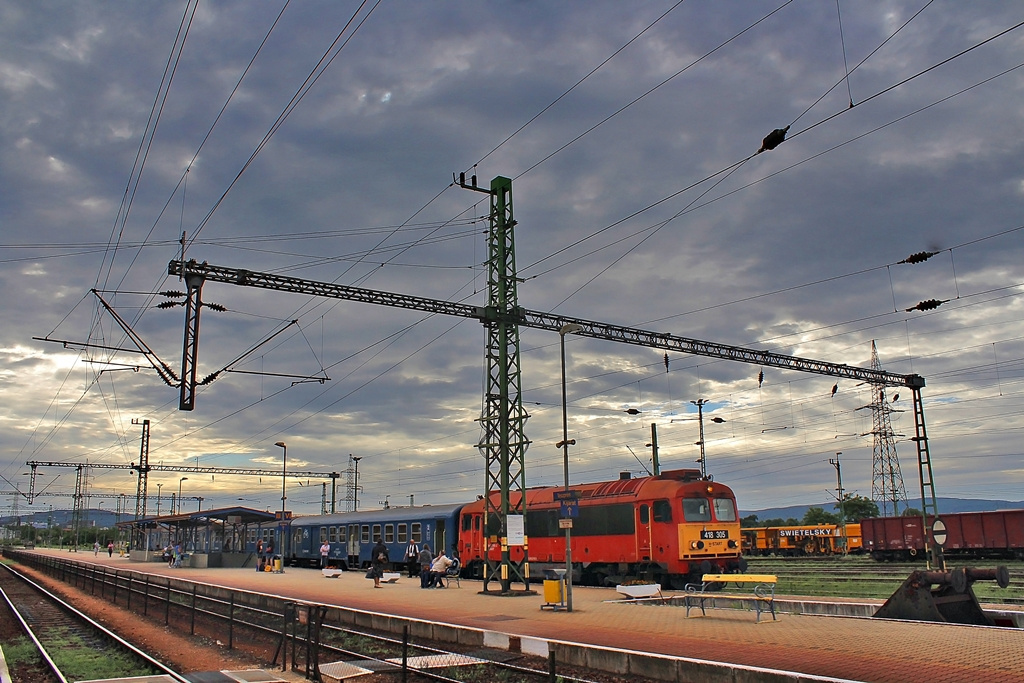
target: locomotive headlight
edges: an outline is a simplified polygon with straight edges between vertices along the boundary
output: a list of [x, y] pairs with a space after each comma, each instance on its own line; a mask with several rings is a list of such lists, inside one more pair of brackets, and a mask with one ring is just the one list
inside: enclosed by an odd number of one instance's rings
[[706, 546], [705, 545], [703, 541], [697, 541], [696, 544], [696, 548], [698, 549], [702, 549]]
[[737, 548], [737, 544], [735, 540], [729, 540], [727, 546], [731, 549]]

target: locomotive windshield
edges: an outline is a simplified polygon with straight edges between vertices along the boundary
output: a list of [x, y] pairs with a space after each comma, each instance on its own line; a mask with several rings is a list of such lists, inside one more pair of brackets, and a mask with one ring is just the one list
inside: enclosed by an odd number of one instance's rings
[[684, 520], [688, 522], [705, 522], [712, 521], [711, 506], [713, 505], [715, 520], [722, 522], [734, 522], [737, 518], [734, 504], [731, 498], [716, 498], [711, 501], [705, 498], [683, 498], [682, 503]]
[[685, 498], [682, 500], [684, 520], [688, 522], [703, 522], [711, 520], [711, 514], [708, 500], [704, 498]]
[[727, 522], [736, 521], [736, 513], [734, 504], [732, 498], [715, 498], [713, 502], [714, 506], [715, 516], [718, 521]]

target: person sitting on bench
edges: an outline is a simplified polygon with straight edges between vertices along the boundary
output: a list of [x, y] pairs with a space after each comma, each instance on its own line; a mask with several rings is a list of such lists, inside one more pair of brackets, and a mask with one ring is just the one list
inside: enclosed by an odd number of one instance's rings
[[443, 580], [448, 569], [453, 563], [451, 559], [447, 557], [443, 549], [431, 565], [430, 574], [427, 588], [432, 588], [436, 587], [444, 588], [445, 585]]

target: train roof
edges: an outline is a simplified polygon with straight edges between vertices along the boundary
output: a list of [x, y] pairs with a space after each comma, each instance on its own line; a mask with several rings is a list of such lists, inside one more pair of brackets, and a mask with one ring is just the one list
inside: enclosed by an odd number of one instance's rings
[[445, 518], [457, 512], [464, 504], [453, 504], [394, 507], [382, 509], [297, 517], [292, 520], [292, 524], [296, 526], [330, 524], [344, 524], [370, 522], [384, 522], [425, 519], [430, 518]]

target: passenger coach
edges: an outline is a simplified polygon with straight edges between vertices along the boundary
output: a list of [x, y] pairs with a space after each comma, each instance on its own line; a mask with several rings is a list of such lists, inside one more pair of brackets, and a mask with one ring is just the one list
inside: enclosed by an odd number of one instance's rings
[[429, 505], [412, 507], [398, 507], [360, 512], [351, 512], [294, 518], [290, 526], [291, 539], [286, 558], [289, 564], [303, 566], [318, 566], [320, 562], [320, 548], [325, 540], [330, 544], [329, 564], [347, 569], [368, 567], [371, 562], [370, 553], [377, 537], [381, 537], [389, 552], [389, 558], [392, 564], [404, 562], [405, 551], [410, 540], [420, 545], [427, 543], [435, 553], [440, 548], [449, 549], [456, 541], [458, 512], [463, 505]]

